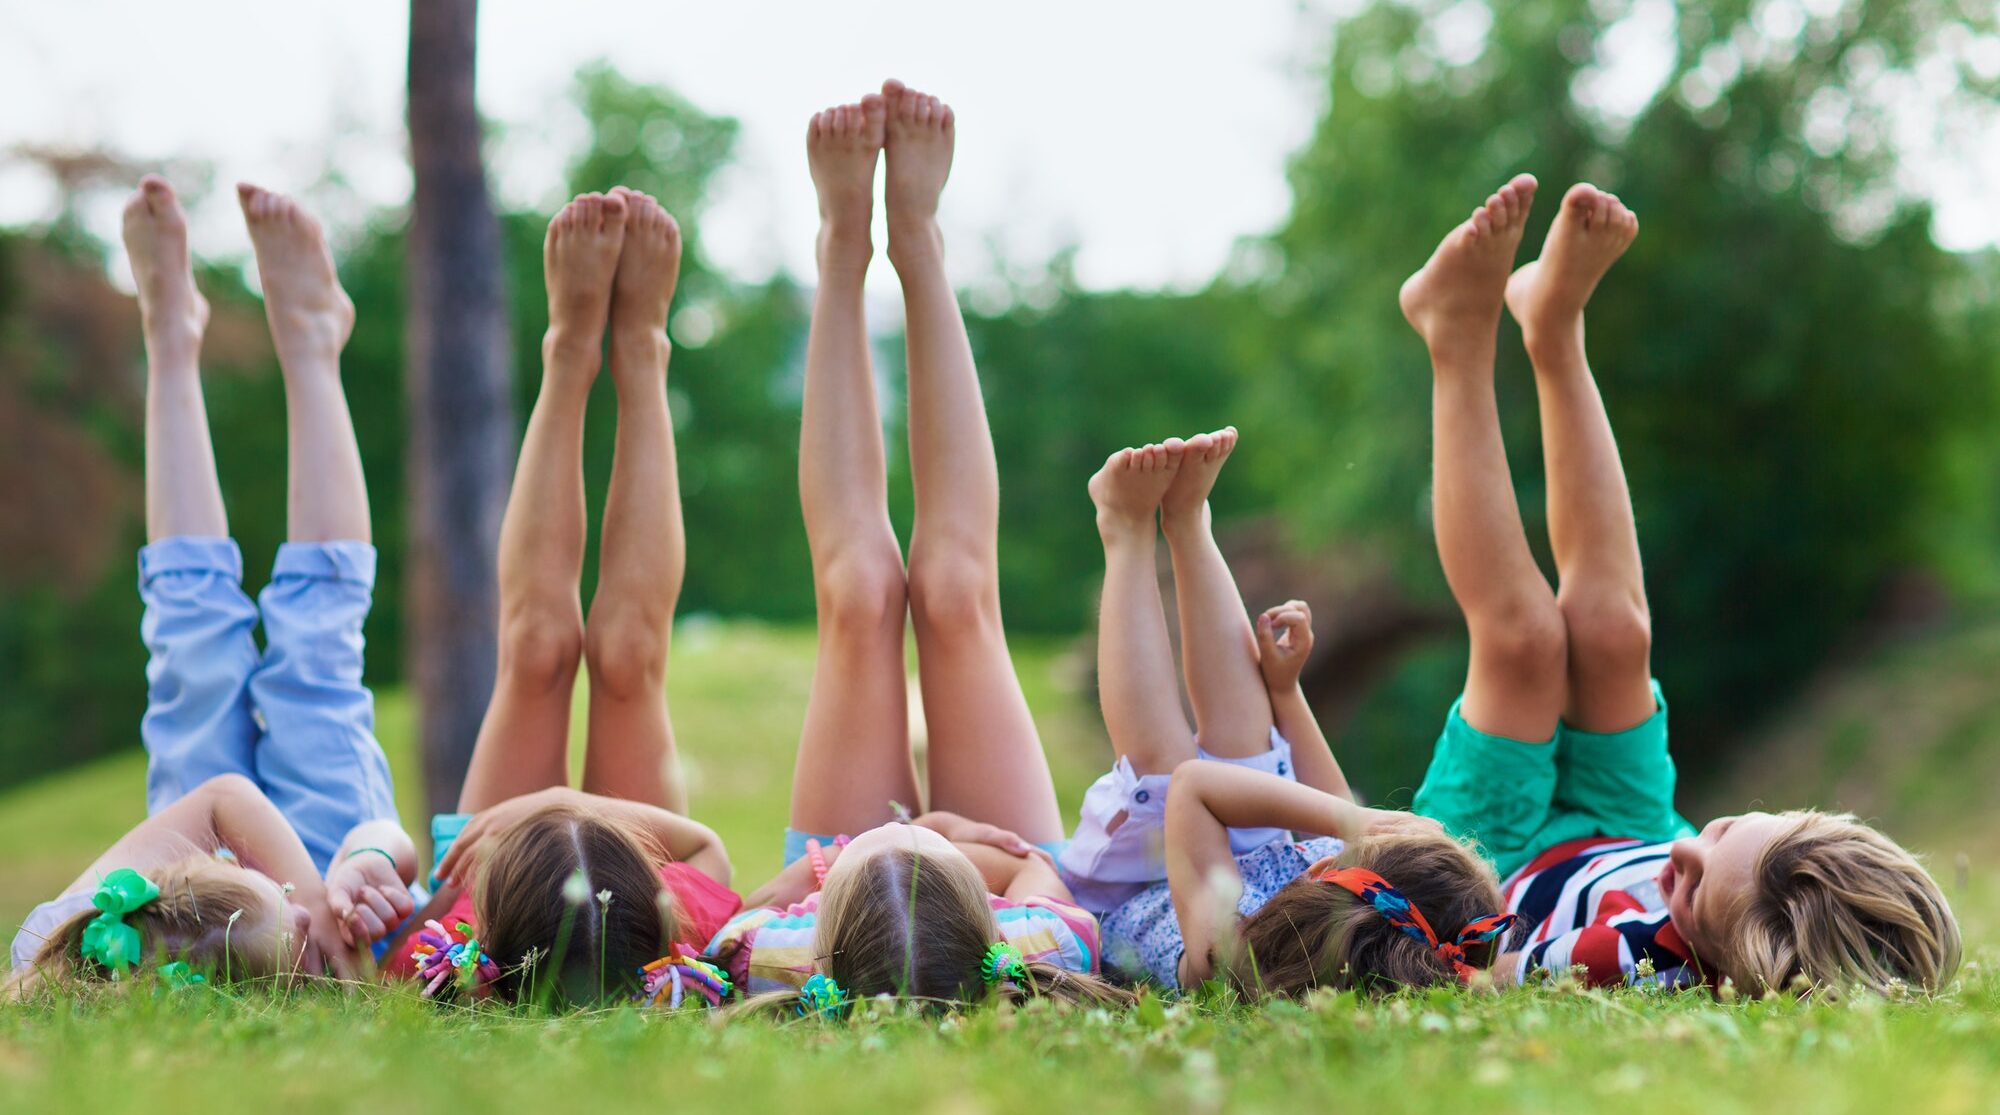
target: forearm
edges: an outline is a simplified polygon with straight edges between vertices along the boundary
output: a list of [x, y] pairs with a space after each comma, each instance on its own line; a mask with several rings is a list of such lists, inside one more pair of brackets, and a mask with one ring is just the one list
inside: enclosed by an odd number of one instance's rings
[[1225, 828], [1272, 827], [1357, 841], [1366, 833], [1367, 811], [1351, 801], [1280, 776], [1217, 763], [1193, 762], [1180, 765], [1175, 774], [1169, 798], [1169, 819], [1173, 816], [1173, 800], [1177, 795], [1191, 798], [1185, 808], [1199, 807]]
[[350, 831], [333, 858], [336, 864], [354, 855], [385, 855], [394, 865], [397, 874], [406, 885], [415, 882], [419, 871], [417, 852], [413, 840], [397, 820], [381, 819], [362, 823]]
[[285, 817], [261, 792], [232, 790], [216, 794], [211, 801], [210, 825], [220, 846], [230, 849], [243, 864], [291, 887], [295, 900], [310, 907], [324, 901], [324, 883], [307, 850]]
[[786, 907], [799, 902], [819, 888], [811, 860], [802, 858], [784, 868], [767, 882], [744, 896], [744, 907], [750, 909], [769, 906]]
[[622, 799], [587, 795], [594, 806], [622, 819], [642, 833], [674, 860], [696, 868], [725, 886], [731, 881], [732, 867], [720, 837], [706, 826], [666, 809]]
[[1181, 974], [1183, 987], [1195, 987], [1209, 979], [1216, 942], [1234, 929], [1237, 903], [1241, 890], [1241, 875], [1229, 848], [1228, 828], [1207, 806], [1200, 795], [1187, 791], [1186, 781], [1177, 774], [1170, 789], [1165, 815], [1165, 859], [1171, 896], [1184, 947]]
[[1296, 778], [1302, 785], [1351, 801], [1353, 797], [1350, 787], [1302, 690], [1295, 682], [1271, 694], [1275, 727], [1291, 745]]

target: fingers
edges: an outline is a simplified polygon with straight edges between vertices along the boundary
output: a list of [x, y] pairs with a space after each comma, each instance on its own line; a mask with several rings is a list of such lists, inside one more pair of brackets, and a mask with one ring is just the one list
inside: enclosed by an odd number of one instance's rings
[[355, 944], [354, 935], [358, 934], [363, 941], [371, 943], [387, 935], [394, 922], [386, 922], [371, 905], [356, 907], [349, 920], [341, 922], [343, 934], [351, 948]]
[[354, 902], [345, 885], [329, 882], [326, 891], [326, 902], [335, 924], [338, 928], [345, 944], [351, 947], [354, 943], [349, 927], [349, 921], [354, 912]]
[[385, 896], [397, 923], [411, 916], [415, 910], [415, 899], [407, 887], [399, 885], [385, 892]]

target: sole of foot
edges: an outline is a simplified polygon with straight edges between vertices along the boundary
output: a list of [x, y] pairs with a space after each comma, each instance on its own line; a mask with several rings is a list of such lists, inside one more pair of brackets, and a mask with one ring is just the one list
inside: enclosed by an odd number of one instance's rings
[[951, 107], [938, 98], [910, 88], [892, 78], [881, 89], [887, 111], [885, 143], [886, 158], [885, 199], [889, 225], [890, 253], [935, 247], [937, 214], [940, 196], [950, 172], [955, 142], [955, 115]]
[[1492, 348], [1505, 291], [1536, 189], [1534, 177], [1520, 174], [1489, 197], [1470, 217], [1447, 234], [1424, 266], [1403, 284], [1398, 299], [1405, 317], [1435, 353], [1470, 345], [1473, 351]]
[[148, 344], [185, 348], [190, 357], [199, 346], [209, 316], [208, 302], [198, 293], [192, 273], [185, 215], [171, 186], [161, 176], [146, 175], [126, 204], [122, 216], [122, 236], [132, 267]]
[[573, 199], [552, 219], [545, 238], [544, 261], [550, 320], [549, 339], [561, 351], [586, 359], [594, 366], [608, 318], [611, 298], [623, 243], [627, 213], [623, 197], [588, 192]]
[[877, 167], [886, 137], [888, 102], [882, 95], [870, 94], [857, 103], [831, 107], [813, 115], [808, 127], [807, 142], [808, 161], [819, 204], [821, 223], [819, 248], [823, 263], [872, 254], [873, 193]]
[[1150, 537], [1164, 495], [1180, 470], [1187, 445], [1176, 437], [1165, 442], [1120, 450], [1110, 455], [1105, 464], [1088, 482], [1087, 489], [1096, 507], [1100, 529], [1108, 535], [1142, 531]]
[[1602, 278], [1638, 235], [1638, 217], [1614, 195], [1587, 184], [1577, 184], [1566, 192], [1538, 259], [1518, 269], [1507, 283], [1504, 301], [1531, 345], [1540, 339], [1567, 336], [1581, 325], [1584, 309]]
[[339, 282], [332, 257], [319, 222], [288, 196], [242, 182], [236, 189], [253, 245], [269, 323], [282, 367], [301, 359], [336, 357], [352, 332], [356, 311]]
[[1163, 527], [1197, 520], [1205, 506], [1223, 466], [1237, 444], [1239, 435], [1235, 427], [1231, 426], [1210, 433], [1200, 434], [1188, 439], [1181, 466], [1177, 475], [1162, 497], [1161, 506]]

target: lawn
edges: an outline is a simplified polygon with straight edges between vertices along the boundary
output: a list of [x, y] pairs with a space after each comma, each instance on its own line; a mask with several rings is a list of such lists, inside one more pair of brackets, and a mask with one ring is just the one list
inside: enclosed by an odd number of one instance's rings
[[[621, 1009], [556, 1019], [433, 1006], [402, 989], [272, 995], [207, 989], [0, 1008], [0, 1112], [352, 1111], [374, 1113], [503, 1110], [919, 1111], [966, 1115], [1002, 1110], [1152, 1111], [1513, 1110], [2000, 1112], [2000, 871], [1981, 857], [1957, 866], [1958, 848], [1987, 846], [1992, 832], [1953, 824], [1917, 839], [1956, 867], [1943, 871], [1973, 948], [1961, 987], [1939, 1002], [1812, 1005], [1787, 1001], [1716, 1003], [1702, 994], [1589, 993], [1565, 986], [1488, 997], [1449, 991], [1367, 1005], [1341, 996], [1253, 1011], [1218, 1003], [1146, 1004], [1131, 1014], [984, 1011], [939, 1025], [883, 1012], [845, 1025], [738, 1023]], [[789, 769], [813, 650], [809, 633], [752, 626], [693, 624], [678, 632], [671, 695], [692, 778], [695, 812], [726, 836], [745, 881], [776, 867]], [[0, 917], [10, 921], [64, 884], [141, 809], [142, 764], [135, 755], [98, 764], [0, 796]], [[1080, 692], [1083, 673], [1063, 646], [1026, 644], [1016, 648], [1068, 810], [1107, 756], [1100, 729]], [[383, 693], [380, 725], [415, 820], [408, 702]]]

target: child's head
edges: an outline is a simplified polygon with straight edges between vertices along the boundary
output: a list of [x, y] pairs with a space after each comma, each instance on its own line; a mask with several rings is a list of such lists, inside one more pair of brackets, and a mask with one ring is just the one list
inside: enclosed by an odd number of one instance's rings
[[[131, 966], [142, 973], [177, 960], [212, 980], [245, 980], [297, 975], [311, 918], [279, 883], [256, 871], [208, 853], [195, 853], [180, 861], [150, 870], [140, 877], [124, 871], [107, 876], [107, 883], [137, 882], [113, 889], [125, 896], [126, 904], [106, 899], [123, 925], [136, 932], [138, 951]], [[37, 952], [32, 967], [9, 978], [9, 989], [19, 997], [43, 986], [60, 986], [71, 980], [107, 981], [119, 973], [98, 954], [86, 955], [86, 937], [91, 925], [106, 916], [96, 905], [59, 926]], [[134, 891], [146, 882], [158, 889], [150, 899]]]
[[1068, 1001], [1121, 1002], [1125, 994], [1097, 979], [1038, 962], [1023, 963], [1013, 977], [988, 982], [985, 966], [992, 948], [1002, 940], [983, 877], [972, 862], [939, 833], [917, 826], [890, 823], [859, 835], [842, 852], [825, 879], [818, 911], [815, 939], [818, 969], [854, 997], [888, 995], [939, 1005], [977, 1001], [989, 994], [1014, 999], [1048, 996]]
[[[1493, 869], [1469, 847], [1440, 833], [1383, 834], [1348, 847], [1338, 856], [1318, 862], [1239, 925], [1235, 951], [1218, 968], [1231, 985], [1244, 994], [1298, 997], [1315, 988], [1354, 989], [1370, 994], [1461, 981], [1454, 960], [1407, 933], [1359, 893], [1325, 879], [1329, 871], [1354, 868], [1372, 872], [1407, 899], [1443, 942], [1452, 942], [1462, 933], [1501, 912], [1503, 901]], [[1499, 940], [1466, 944], [1467, 963], [1484, 967], [1506, 944]]]
[[491, 988], [503, 1000], [547, 1002], [552, 1005], [593, 1002], [629, 994], [640, 985], [639, 969], [677, 944], [679, 910], [662, 884], [658, 865], [664, 857], [636, 832], [572, 806], [556, 804], [530, 815], [500, 835], [482, 861], [474, 898], [474, 914], [485, 951], [502, 972]]
[[1876, 830], [1849, 816], [1796, 810], [1778, 814], [1755, 812], [1712, 820], [1699, 835], [1676, 842], [1659, 879], [1676, 927], [1701, 962], [1750, 991], [1790, 988], [1801, 977], [1812, 986], [1838, 989], [1857, 985], [1882, 992], [1894, 982], [1932, 992], [1947, 984], [1959, 964], [1961, 946], [1957, 923], [1939, 887], [1911, 854]]

